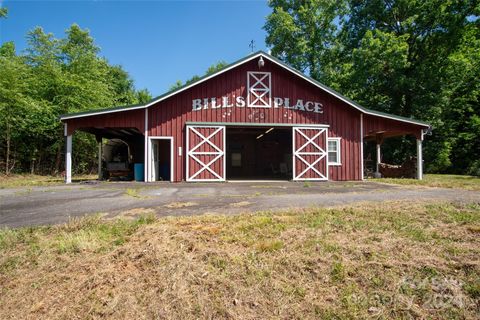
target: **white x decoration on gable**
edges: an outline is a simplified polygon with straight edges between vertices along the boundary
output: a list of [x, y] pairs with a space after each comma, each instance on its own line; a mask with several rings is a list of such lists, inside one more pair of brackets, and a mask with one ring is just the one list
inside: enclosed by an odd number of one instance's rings
[[247, 107], [266, 108], [271, 108], [271, 72], [247, 72], [247, 86], [248, 90], [247, 101]]

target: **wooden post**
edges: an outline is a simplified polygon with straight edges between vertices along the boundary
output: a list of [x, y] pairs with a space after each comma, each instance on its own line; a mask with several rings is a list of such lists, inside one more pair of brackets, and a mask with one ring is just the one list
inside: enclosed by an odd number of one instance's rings
[[376, 142], [376, 169], [375, 176], [380, 178], [379, 165], [381, 162], [381, 144], [383, 143], [384, 137], [382, 133], [377, 133], [375, 138]]
[[102, 140], [100, 137], [100, 141], [98, 143], [98, 180], [102, 180], [102, 165], [103, 147]]
[[417, 178], [418, 180], [422, 180], [423, 178], [423, 166], [422, 143], [422, 139], [417, 139]]

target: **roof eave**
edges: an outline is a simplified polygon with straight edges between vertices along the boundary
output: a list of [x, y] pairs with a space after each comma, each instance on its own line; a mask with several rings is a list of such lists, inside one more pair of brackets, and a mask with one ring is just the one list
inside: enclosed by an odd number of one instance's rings
[[221, 74], [238, 66], [239, 65], [261, 56], [277, 64], [309, 82], [328, 93], [336, 97], [352, 107], [367, 115], [371, 115], [408, 123], [425, 127], [429, 127], [431, 126], [427, 123], [413, 119], [408, 119], [398, 116], [368, 109], [358, 104], [329, 87], [306, 75], [276, 58], [262, 51], [258, 51], [228, 65], [212, 74], [203, 76], [198, 80], [152, 99], [151, 101], [145, 104], [129, 108], [129, 107], [111, 109], [107, 109], [96, 111], [80, 113], [68, 114], [60, 116], [61, 121], [76, 118], [116, 112], [127, 111], [146, 108], [179, 93]]

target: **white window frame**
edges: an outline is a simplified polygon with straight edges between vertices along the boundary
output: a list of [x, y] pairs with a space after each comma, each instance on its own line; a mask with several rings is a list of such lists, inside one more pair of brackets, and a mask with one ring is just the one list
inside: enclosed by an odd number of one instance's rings
[[[328, 138], [327, 139], [327, 161], [329, 166], [340, 166], [342, 165], [341, 160], [341, 138], [339, 137], [330, 137]], [[337, 161], [333, 162], [330, 162], [329, 160], [329, 156], [328, 156], [330, 152], [334, 152], [329, 150], [329, 142], [330, 142], [332, 141], [336, 142], [336, 147], [337, 145], [336, 151], [337, 157]]]
[[148, 157], [147, 165], [148, 171], [147, 182], [152, 182], [156, 181], [152, 176], [152, 168], [153, 162], [152, 160], [153, 140], [168, 140], [170, 143], [170, 182], [174, 182], [174, 140], [173, 136], [149, 136], [148, 139], [149, 143], [148, 144], [147, 158]]
[[[272, 98], [271, 93], [271, 72], [259, 72], [247, 71], [247, 107], [254, 108], [271, 108], [271, 102]], [[251, 100], [251, 95], [255, 96], [252, 102]], [[268, 100], [263, 97], [268, 96]]]

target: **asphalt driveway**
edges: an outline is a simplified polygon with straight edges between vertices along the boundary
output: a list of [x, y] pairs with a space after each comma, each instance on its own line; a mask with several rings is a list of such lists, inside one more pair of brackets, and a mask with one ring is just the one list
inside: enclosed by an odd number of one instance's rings
[[70, 217], [80, 217], [88, 214], [99, 213], [112, 217], [148, 209], [159, 216], [204, 214], [209, 213], [234, 214], [247, 211], [276, 210], [317, 206], [333, 206], [368, 201], [402, 200], [408, 201], [419, 200], [442, 200], [480, 203], [480, 192], [453, 189], [401, 186], [370, 182], [332, 182], [306, 183], [284, 182], [264, 182], [194, 183], [161, 183], [103, 182], [91, 184], [76, 184], [47, 187], [0, 189], [0, 226], [16, 227], [23, 226], [53, 224], [67, 222]]

